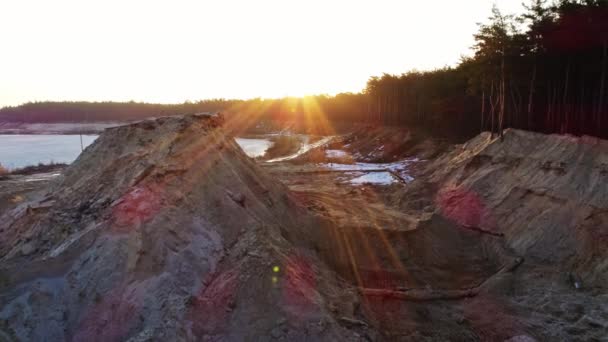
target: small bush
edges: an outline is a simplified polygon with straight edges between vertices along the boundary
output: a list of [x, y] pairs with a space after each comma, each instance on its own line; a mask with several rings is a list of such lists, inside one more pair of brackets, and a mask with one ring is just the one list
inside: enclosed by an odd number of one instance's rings
[[286, 135], [282, 135], [270, 139], [273, 141], [273, 145], [265, 151], [264, 159], [268, 159], [286, 156], [297, 152], [300, 148], [302, 144], [301, 140], [298, 136]]

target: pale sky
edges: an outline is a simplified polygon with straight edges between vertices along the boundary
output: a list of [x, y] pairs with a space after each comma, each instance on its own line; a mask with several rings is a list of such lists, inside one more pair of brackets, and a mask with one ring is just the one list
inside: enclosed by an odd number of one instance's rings
[[363, 89], [368, 78], [385, 72], [399, 74], [412, 69], [426, 70], [457, 63], [461, 55], [469, 54], [477, 22], [486, 21], [494, 2], [505, 12], [520, 12], [522, 0], [417, 0], [299, 0], [168, 0], [164, 1], [146, 0], [0, 0], [0, 106], [47, 100], [134, 101], [172, 103], [210, 98], [238, 98], [294, 96], [323, 93], [332, 94]]

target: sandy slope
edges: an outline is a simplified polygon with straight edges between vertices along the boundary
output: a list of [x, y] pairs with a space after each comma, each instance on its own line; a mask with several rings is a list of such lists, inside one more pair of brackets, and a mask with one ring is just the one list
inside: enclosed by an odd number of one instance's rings
[[356, 340], [363, 337], [338, 319], [351, 315], [356, 293], [343, 283], [304, 245], [297, 247], [284, 237], [284, 232], [305, 229], [313, 224], [313, 219], [293, 202], [283, 186], [272, 180], [221, 131], [221, 116], [202, 116], [163, 118], [106, 130], [51, 187], [46, 193], [3, 214], [0, 222], [1, 304], [2, 333], [22, 340], [75, 341], [142, 340], [250, 340], [264, 336], [287, 340]]
[[481, 313], [471, 324], [483, 324], [483, 333], [489, 338], [505, 327], [503, 322], [507, 322], [509, 327], [539, 340], [583, 341], [608, 339], [608, 141], [587, 137], [577, 138], [569, 136], [547, 135], [508, 129], [502, 141], [485, 133], [445, 154], [429, 164], [425, 175], [421, 175], [412, 185], [395, 196], [404, 211], [415, 209], [419, 204], [411, 198], [427, 198], [426, 205], [463, 229], [475, 229], [493, 237], [511, 253], [525, 259], [517, 271], [497, 282], [486, 295], [475, 298], [480, 303], [492, 303], [490, 307], [499, 313], [487, 312], [487, 308], [477, 307]]
[[564, 272], [574, 272], [589, 286], [608, 285], [608, 142], [588, 137], [578, 138], [568, 136], [546, 135], [514, 130], [507, 130], [503, 141], [490, 139], [487, 134], [481, 135], [466, 144], [460, 149], [435, 162], [432, 180], [438, 180], [442, 183], [438, 195], [439, 209], [447, 216], [463, 224], [477, 226], [489, 231], [504, 234], [507, 245], [518, 254], [536, 262], [549, 264]]

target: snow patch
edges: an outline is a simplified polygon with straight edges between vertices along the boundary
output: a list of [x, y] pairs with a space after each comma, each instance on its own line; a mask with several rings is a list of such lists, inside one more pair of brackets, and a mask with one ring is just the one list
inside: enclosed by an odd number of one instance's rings
[[329, 136], [321, 139], [313, 143], [309, 144], [307, 141], [303, 143], [298, 152], [288, 156], [272, 159], [267, 161], [268, 163], [285, 161], [294, 159], [313, 149], [324, 145], [332, 140], [335, 136]]
[[359, 177], [350, 180], [350, 184], [364, 184], [368, 183], [370, 184], [385, 185], [389, 185], [398, 181], [395, 178], [391, 173], [387, 172], [371, 172]]
[[340, 150], [326, 150], [326, 157], [329, 158], [344, 158], [348, 157], [348, 153], [344, 151]]
[[61, 175], [61, 173], [41, 173], [43, 174], [38, 174], [31, 176], [28, 177], [23, 181], [28, 182], [45, 181], [57, 177]]
[[369, 163], [359, 162], [352, 164], [326, 163], [319, 165], [328, 169], [341, 171], [366, 172], [374, 171], [379, 172], [384, 170], [393, 172], [403, 179], [404, 181], [409, 183], [415, 179], [409, 174], [409, 166], [414, 163], [420, 160], [417, 158], [412, 158], [390, 163]]

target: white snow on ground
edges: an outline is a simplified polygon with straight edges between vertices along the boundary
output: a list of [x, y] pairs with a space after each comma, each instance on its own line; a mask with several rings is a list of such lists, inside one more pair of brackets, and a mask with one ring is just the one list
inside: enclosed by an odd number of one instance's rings
[[411, 164], [420, 160], [417, 158], [412, 158], [390, 163], [366, 163], [360, 162], [353, 164], [346, 164], [330, 163], [320, 164], [320, 166], [330, 169], [334, 170], [347, 171], [359, 171], [364, 172], [372, 170], [384, 170], [391, 171], [395, 173], [401, 177], [404, 181], [409, 182], [413, 181], [414, 179], [409, 173], [408, 169]]
[[368, 158], [377, 158], [381, 156], [383, 152], [384, 148], [384, 145], [381, 145], [374, 150], [368, 154]]
[[397, 181], [391, 173], [387, 172], [371, 172], [359, 177], [354, 178], [349, 181], [352, 184], [365, 184], [365, 183], [381, 185], [389, 185]]
[[323, 163], [319, 165], [332, 170], [347, 171], [367, 171], [372, 170], [387, 169], [383, 166], [384, 164], [369, 163], [365, 163], [357, 162], [359, 163], [350, 164], [328, 163]]
[[296, 153], [283, 157], [273, 159], [266, 161], [269, 162], [276, 162], [285, 161], [289, 160], [294, 159], [307, 152], [313, 149], [323, 145], [327, 143], [332, 140], [335, 136], [327, 136], [315, 142], [310, 144], [306, 143], [304, 143]]
[[54, 173], [50, 173], [36, 174], [31, 176], [27, 176], [24, 181], [27, 182], [31, 182], [48, 180], [57, 177], [61, 175], [61, 173], [55, 172]]
[[340, 150], [326, 150], [326, 157], [331, 158], [343, 158], [348, 157], [348, 153], [344, 151]]

